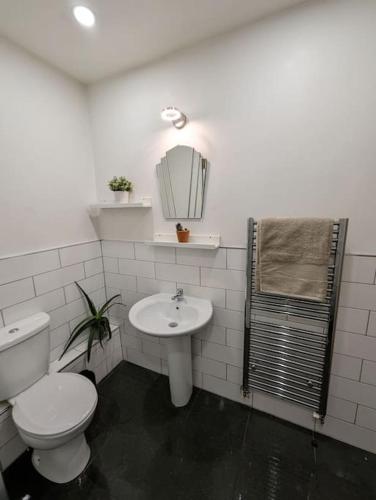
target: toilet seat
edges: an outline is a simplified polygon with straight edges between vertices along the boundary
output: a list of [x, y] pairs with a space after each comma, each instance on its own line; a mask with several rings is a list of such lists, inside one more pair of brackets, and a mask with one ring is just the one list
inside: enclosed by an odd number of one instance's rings
[[46, 439], [60, 437], [71, 432], [80, 426], [91, 417], [96, 407], [98, 398], [95, 387], [86, 377], [73, 373], [54, 373], [43, 377], [29, 388], [14, 398], [14, 404], [12, 413], [15, 424], [25, 433], [29, 435]]

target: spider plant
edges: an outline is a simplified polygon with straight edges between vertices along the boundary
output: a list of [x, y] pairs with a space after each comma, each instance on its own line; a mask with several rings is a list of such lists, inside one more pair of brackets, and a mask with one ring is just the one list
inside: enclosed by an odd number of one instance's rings
[[69, 338], [59, 359], [61, 359], [68, 350], [72, 344], [81, 334], [87, 330], [89, 330], [87, 354], [87, 360], [90, 361], [92, 347], [94, 340], [98, 340], [103, 349], [103, 341], [107, 336], [110, 340], [112, 335], [109, 321], [105, 314], [109, 311], [111, 307], [117, 304], [120, 305], [125, 305], [120, 302], [113, 302], [116, 299], [122, 296], [119, 294], [115, 295], [108, 300], [98, 310], [88, 295], [79, 284], [75, 282], [86, 301], [90, 314], [88, 317], [79, 322], [73, 330]]

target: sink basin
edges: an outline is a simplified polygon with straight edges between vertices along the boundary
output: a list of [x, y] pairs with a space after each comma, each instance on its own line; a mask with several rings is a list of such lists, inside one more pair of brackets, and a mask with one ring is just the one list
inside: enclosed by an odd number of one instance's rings
[[131, 324], [136, 328], [147, 334], [162, 337], [168, 337], [179, 336], [193, 333], [204, 326], [211, 319], [213, 312], [213, 307], [209, 300], [188, 296], [184, 296], [183, 300], [179, 301], [172, 301], [171, 294], [161, 293], [146, 298], [135, 304], [130, 310], [129, 317]]
[[212, 303], [208, 300], [184, 295], [180, 301], [172, 300], [171, 294], [161, 293], [143, 299], [132, 306], [129, 312], [129, 320], [134, 327], [146, 334], [163, 338], [163, 342], [167, 349], [167, 357], [171, 397], [173, 405], [180, 407], [188, 403], [192, 393], [192, 374], [191, 335], [209, 322], [213, 313]]

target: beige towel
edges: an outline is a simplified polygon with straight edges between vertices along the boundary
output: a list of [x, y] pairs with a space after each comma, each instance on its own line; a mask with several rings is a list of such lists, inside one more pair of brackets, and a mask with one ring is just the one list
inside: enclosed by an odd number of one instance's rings
[[288, 218], [284, 219], [270, 218], [259, 221], [257, 225], [257, 238], [256, 291], [318, 301], [324, 301], [326, 297], [328, 268], [330, 257], [333, 225], [334, 221], [330, 219], [308, 218]]

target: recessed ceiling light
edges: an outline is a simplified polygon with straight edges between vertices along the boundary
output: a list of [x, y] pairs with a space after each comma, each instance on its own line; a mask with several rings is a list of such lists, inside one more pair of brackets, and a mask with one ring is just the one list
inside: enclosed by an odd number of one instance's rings
[[93, 27], [95, 24], [95, 16], [93, 12], [88, 8], [84, 6], [77, 6], [73, 8], [73, 12], [74, 16], [78, 23], [85, 27]]

